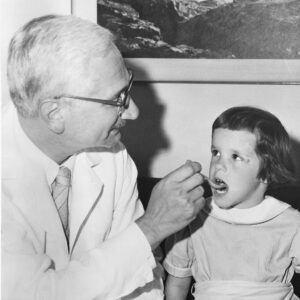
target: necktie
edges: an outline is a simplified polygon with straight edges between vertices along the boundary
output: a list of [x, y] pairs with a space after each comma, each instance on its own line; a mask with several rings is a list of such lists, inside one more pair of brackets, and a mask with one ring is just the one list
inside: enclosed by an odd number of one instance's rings
[[62, 224], [67, 238], [67, 240], [69, 236], [68, 215], [68, 197], [70, 185], [71, 177], [71, 172], [67, 167], [63, 166], [59, 167], [59, 171], [57, 176], [52, 184], [52, 196], [56, 205]]

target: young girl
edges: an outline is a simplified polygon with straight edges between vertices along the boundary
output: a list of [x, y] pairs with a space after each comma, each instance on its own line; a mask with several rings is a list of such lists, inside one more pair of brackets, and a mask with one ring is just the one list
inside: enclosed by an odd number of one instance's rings
[[234, 107], [225, 111], [215, 120], [212, 129], [211, 161], [209, 175], [209, 181], [212, 191], [212, 197], [208, 199], [206, 207], [189, 226], [167, 241], [170, 249], [163, 264], [169, 274], [166, 285], [166, 300], [186, 299], [192, 276], [195, 280], [192, 290], [195, 299], [208, 300], [240, 299], [267, 300], [299, 299], [294, 293], [290, 282], [295, 272], [300, 272], [300, 213], [285, 203], [265, 194], [268, 186], [294, 181], [294, 168], [291, 160], [290, 141], [287, 133], [278, 119], [268, 112], [252, 107]]

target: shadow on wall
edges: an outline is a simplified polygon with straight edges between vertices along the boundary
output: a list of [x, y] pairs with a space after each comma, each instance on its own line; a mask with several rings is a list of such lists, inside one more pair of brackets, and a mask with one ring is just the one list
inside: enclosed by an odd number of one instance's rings
[[151, 177], [150, 170], [152, 162], [158, 152], [164, 149], [169, 149], [169, 141], [162, 128], [162, 122], [164, 115], [165, 107], [157, 101], [158, 97], [153, 90], [150, 84], [139, 82], [135, 82], [130, 94], [136, 104], [140, 108], [140, 113], [138, 119], [133, 121], [127, 121], [126, 125], [122, 132], [122, 140], [137, 166], [139, 175], [147, 177]]
[[[134, 85], [130, 94], [141, 111], [138, 119], [133, 121], [128, 121], [125, 127], [122, 131], [122, 140], [136, 164], [139, 172], [139, 176], [147, 177], [151, 177], [151, 167], [158, 154], [162, 151], [170, 149], [171, 143], [168, 136], [168, 132], [165, 132], [163, 126], [166, 107], [160, 103], [160, 95], [157, 95], [150, 82], [134, 82]], [[300, 140], [295, 138], [291, 137], [293, 152], [293, 156], [295, 161], [297, 172], [297, 180], [300, 184]], [[137, 66], [131, 61], [129, 67], [141, 74], [142, 78], [148, 78], [148, 77], [144, 70]]]

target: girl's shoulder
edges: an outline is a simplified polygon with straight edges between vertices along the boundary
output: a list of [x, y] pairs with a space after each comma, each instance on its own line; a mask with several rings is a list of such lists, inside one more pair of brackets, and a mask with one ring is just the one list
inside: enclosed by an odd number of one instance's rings
[[290, 206], [285, 210], [277, 217], [274, 220], [281, 230], [285, 228], [287, 231], [288, 232], [292, 233], [292, 232], [300, 234], [300, 212], [296, 209], [291, 206]]
[[289, 207], [283, 212], [287, 217], [291, 219], [291, 221], [297, 222], [300, 226], [300, 212], [296, 209], [291, 206]]
[[282, 228], [286, 228], [290, 231], [300, 231], [300, 212], [289, 204], [284, 201], [278, 200], [277, 198], [268, 196], [270, 199], [271, 197], [275, 204], [276, 203], [280, 205], [284, 208], [281, 213], [272, 220], [270, 221], [272, 222], [274, 221], [276, 225]]

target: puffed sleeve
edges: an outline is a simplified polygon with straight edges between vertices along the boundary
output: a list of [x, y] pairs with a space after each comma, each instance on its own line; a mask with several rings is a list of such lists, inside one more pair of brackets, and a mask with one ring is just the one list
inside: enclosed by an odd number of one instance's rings
[[163, 263], [165, 270], [170, 274], [176, 277], [187, 277], [192, 276], [191, 268], [193, 263], [195, 259], [188, 226], [182, 230], [168, 238], [166, 241], [166, 257]]
[[299, 224], [293, 240], [290, 252], [290, 256], [292, 257], [292, 262], [294, 269], [296, 273], [300, 273], [300, 224]]

